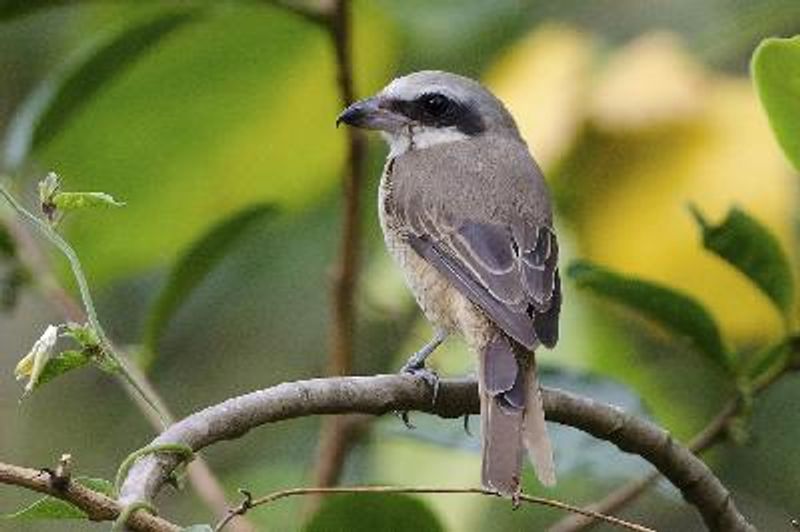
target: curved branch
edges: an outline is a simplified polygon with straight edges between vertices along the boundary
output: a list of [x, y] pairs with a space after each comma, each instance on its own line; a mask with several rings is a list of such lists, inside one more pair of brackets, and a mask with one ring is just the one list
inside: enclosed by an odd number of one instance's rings
[[[123, 507], [112, 499], [100, 493], [94, 491], [76, 482], [69, 482], [66, 486], [56, 487], [47, 472], [8, 464], [0, 463], [0, 483], [22, 487], [66, 501], [85, 512], [91, 521], [114, 521], [119, 515]], [[136, 531], [145, 532], [180, 532], [183, 528], [145, 512], [136, 512], [128, 521], [129, 528]]]
[[[720, 412], [686, 445], [694, 454], [701, 454], [718, 444], [726, 441], [730, 423], [740, 414], [746, 403], [745, 399], [737, 395], [725, 403]], [[585, 508], [604, 514], [614, 514], [643, 494], [661, 478], [659, 471], [653, 471], [642, 477], [629, 481], [597, 501], [585, 506]], [[596, 523], [592, 518], [576, 514], [573, 514], [562, 519], [549, 528], [547, 532], [577, 532], [588, 529]], [[760, 394], [790, 372], [800, 370], [800, 365], [794, 367], [790, 362], [780, 369], [767, 374], [753, 383], [751, 392], [753, 398], [757, 398]], [[785, 341], [793, 353], [800, 353], [800, 343], [795, 335]]]
[[[379, 415], [394, 411], [420, 411], [451, 418], [480, 412], [475, 380], [442, 380], [435, 405], [431, 403], [433, 392], [421, 379], [406, 375], [382, 375], [370, 377], [347, 377], [319, 379], [286, 383], [231, 399], [193, 414], [172, 426], [153, 441], [152, 445], [178, 443], [187, 445], [196, 451], [221, 440], [240, 437], [252, 428], [271, 422], [311, 415], [357, 413]], [[637, 454], [651, 463], [682, 492], [684, 498], [697, 508], [709, 530], [756, 531], [737, 510], [730, 494], [705, 464], [684, 447], [674, 441], [668, 432], [649, 422], [633, 417], [614, 407], [558, 390], [542, 389], [547, 420], [571, 426], [614, 444], [625, 452]], [[179, 460], [175, 455], [146, 456], [132, 467], [122, 487], [120, 501], [124, 505], [139, 501], [151, 501]]]
[[[644, 493], [661, 479], [660, 471], [654, 470], [640, 478], [629, 481], [594, 503], [585, 506], [584, 508], [604, 514], [614, 514]], [[741, 402], [737, 397], [727, 403], [720, 412], [687, 446], [690, 451], [696, 454], [701, 454], [713, 446], [724, 438], [729, 422], [738, 414]], [[547, 532], [576, 532], [587, 529], [597, 522], [591, 517], [578, 514], [574, 514], [561, 519], [549, 528]]]

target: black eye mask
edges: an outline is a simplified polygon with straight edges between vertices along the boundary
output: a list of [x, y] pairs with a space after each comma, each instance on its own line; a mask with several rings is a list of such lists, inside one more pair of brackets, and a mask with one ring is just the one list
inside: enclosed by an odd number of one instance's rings
[[469, 106], [440, 93], [432, 92], [423, 94], [413, 100], [391, 100], [388, 105], [392, 111], [399, 113], [422, 125], [438, 128], [454, 127], [465, 135], [472, 136], [482, 133], [485, 129], [483, 121], [476, 111]]

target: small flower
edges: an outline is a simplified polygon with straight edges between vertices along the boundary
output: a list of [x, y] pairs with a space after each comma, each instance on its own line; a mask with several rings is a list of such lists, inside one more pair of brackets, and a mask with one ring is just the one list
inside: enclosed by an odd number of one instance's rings
[[40, 208], [49, 221], [53, 222], [56, 215], [56, 205], [54, 200], [60, 189], [61, 181], [58, 175], [53, 172], [49, 172], [46, 177], [39, 182], [38, 186], [39, 192]]
[[41, 336], [34, 344], [30, 351], [17, 365], [15, 369], [15, 376], [17, 380], [21, 380], [27, 377], [29, 380], [25, 387], [25, 394], [30, 393], [37, 384], [48, 362], [51, 358], [58, 338], [59, 327], [54, 325], [49, 325]]

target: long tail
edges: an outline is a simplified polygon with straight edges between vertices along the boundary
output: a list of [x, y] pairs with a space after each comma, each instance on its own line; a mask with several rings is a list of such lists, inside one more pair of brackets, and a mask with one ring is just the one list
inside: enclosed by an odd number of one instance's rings
[[526, 377], [525, 389], [527, 390], [523, 434], [523, 442], [528, 452], [528, 456], [534, 467], [538, 480], [545, 486], [550, 487], [556, 485], [556, 475], [551, 441], [545, 423], [545, 416], [541, 393], [536, 370], [535, 357], [532, 352], [528, 359], [524, 373]]
[[543, 408], [532, 354], [519, 360], [511, 343], [504, 335], [498, 334], [480, 353], [479, 387], [481, 398], [482, 458], [482, 485], [488, 489], [495, 490], [505, 495], [513, 495], [519, 492], [521, 473], [523, 448], [527, 448], [540, 482], [548, 487], [555, 483], [555, 471], [552, 454], [552, 449], [545, 425]]

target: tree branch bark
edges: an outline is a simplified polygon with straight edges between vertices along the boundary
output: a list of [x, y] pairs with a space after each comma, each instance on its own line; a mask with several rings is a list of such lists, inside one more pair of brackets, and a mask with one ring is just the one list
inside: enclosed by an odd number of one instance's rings
[[[0, 463], [0, 483], [22, 487], [66, 501], [84, 511], [92, 521], [113, 521], [118, 517], [122, 509], [121, 505], [112, 499], [73, 481], [61, 488], [56, 488], [51, 481], [50, 474], [44, 471]], [[163, 519], [145, 512], [137, 512], [128, 519], [128, 528], [140, 532], [180, 532], [183, 528]]]
[[[614, 514], [643, 494], [661, 478], [660, 472], [655, 470], [640, 478], [629, 481], [596, 502], [585, 506], [583, 508], [604, 514]], [[729, 423], [739, 411], [740, 403], [739, 399], [731, 399], [714, 418], [687, 446], [690, 451], [697, 454], [701, 454], [723, 439]], [[548, 529], [548, 532], [575, 532], [588, 529], [598, 523], [590, 516], [574, 514], [563, 518]]]
[[[737, 395], [728, 400], [717, 414], [691, 441], [687, 446], [694, 454], [701, 454], [718, 444], [725, 441], [730, 423], [740, 414], [745, 401]], [[608, 515], [616, 513], [643, 494], [661, 478], [659, 471], [654, 471], [640, 478], [629, 481], [597, 501], [585, 506], [584, 508]], [[590, 529], [597, 522], [590, 517], [579, 515], [571, 515], [561, 519], [549, 528], [547, 532], [577, 532]], [[791, 372], [800, 370], [800, 367], [795, 367], [789, 362], [778, 371], [774, 371], [754, 383], [751, 393], [754, 399], [785, 375]], [[795, 336], [786, 341], [793, 353], [800, 353], [800, 343]]]
[[[441, 382], [436, 402], [432, 405], [433, 391], [421, 380], [409, 375], [383, 375], [370, 377], [347, 377], [319, 379], [286, 383], [231, 399], [196, 413], [173, 425], [153, 441], [152, 445], [171, 443], [186, 444], [196, 451], [219, 441], [240, 437], [252, 428], [268, 423], [310, 415], [357, 413], [379, 415], [399, 410], [428, 412], [445, 418], [454, 418], [479, 412], [477, 386], [474, 380], [445, 380]], [[754, 527], [738, 511], [730, 494], [706, 465], [687, 449], [674, 441], [668, 432], [649, 422], [633, 417], [614, 407], [558, 390], [543, 389], [543, 399], [548, 420], [574, 427], [612, 443], [625, 452], [637, 454], [652, 464], [681, 491], [685, 499], [697, 509], [708, 528], [715, 531], [755, 531]], [[170, 472], [179, 464], [175, 455], [145, 456], [132, 467], [122, 487], [120, 501], [124, 505], [139, 501], [152, 501]]]

